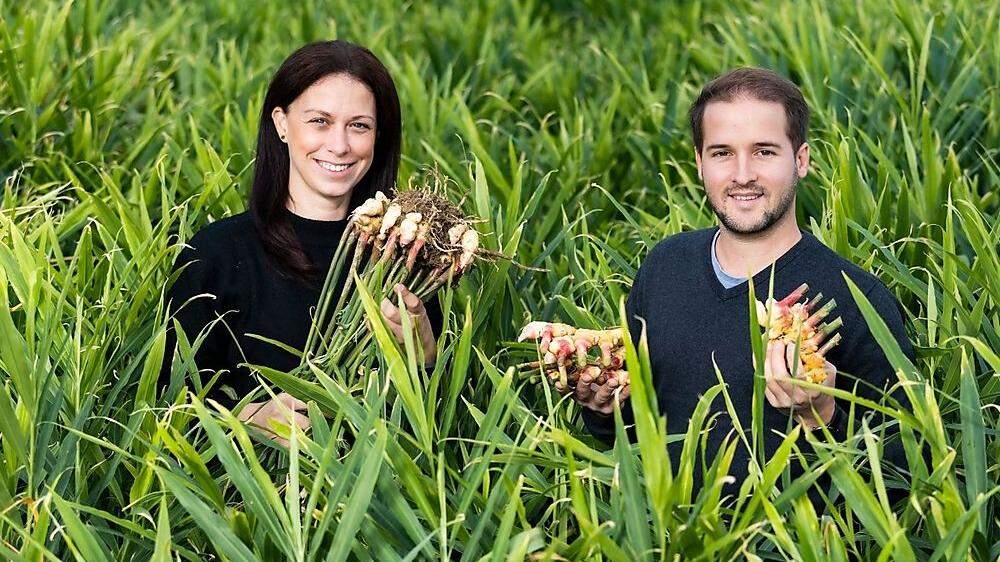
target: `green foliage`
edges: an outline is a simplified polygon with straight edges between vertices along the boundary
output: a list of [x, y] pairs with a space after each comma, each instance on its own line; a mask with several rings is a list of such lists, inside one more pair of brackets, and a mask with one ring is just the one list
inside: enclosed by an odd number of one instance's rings
[[[24, 560], [485, 560], [851, 559], [994, 560], [1000, 557], [1000, 354], [1000, 180], [999, 7], [990, 2], [613, 2], [235, 2], [0, 2], [0, 518], [0, 554]], [[918, 361], [908, 362], [859, 292], [857, 301], [898, 372], [912, 412], [877, 404], [897, 430], [910, 466], [907, 474], [880, 462], [885, 428], [856, 417], [849, 441], [831, 446], [809, 434], [812, 452], [791, 434], [774, 458], [759, 458], [736, 497], [720, 497], [718, 485], [692, 491], [689, 476], [698, 469], [708, 483], [722, 479], [738, 447], [755, 448], [761, 433], [759, 407], [721, 451], [703, 451], [701, 432], [712, 421], [709, 406], [729, 404], [724, 374], [703, 400], [685, 435], [667, 435], [651, 389], [645, 349], [629, 347], [638, 443], [607, 448], [582, 431], [576, 406], [513, 369], [517, 328], [529, 317], [595, 326], [621, 323], [620, 306], [640, 261], [658, 239], [713, 223], [693, 164], [685, 111], [701, 84], [726, 68], [747, 64], [769, 66], [800, 83], [812, 110], [813, 172], [801, 183], [799, 222], [838, 252], [878, 275], [902, 302]], [[276, 429], [291, 442], [287, 451], [248, 432], [236, 418], [203, 398], [212, 373], [198, 374], [192, 358], [202, 338], [187, 333], [176, 350], [165, 349], [163, 293], [180, 246], [204, 223], [244, 210], [263, 89], [278, 63], [302, 42], [338, 37], [369, 46], [391, 68], [404, 107], [403, 182], [434, 166], [451, 178], [454, 199], [485, 220], [483, 245], [514, 259], [481, 267], [442, 299], [449, 316], [434, 369], [420, 369], [410, 346], [398, 347], [381, 328], [362, 375], [308, 366], [293, 374], [261, 369], [261, 380], [310, 402], [310, 433]], [[190, 394], [176, 384], [158, 398], [153, 380], [162, 354], [176, 353], [174, 380], [190, 379]], [[834, 482], [815, 508], [805, 494], [824, 473]], [[680, 464], [665, 463], [664, 446], [684, 439]], [[806, 476], [788, 479], [791, 463], [807, 463]], [[893, 489], [906, 497], [892, 506]]]

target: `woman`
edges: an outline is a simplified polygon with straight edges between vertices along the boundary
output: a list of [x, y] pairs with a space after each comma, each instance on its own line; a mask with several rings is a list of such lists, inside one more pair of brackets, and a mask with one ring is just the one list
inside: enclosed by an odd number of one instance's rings
[[[286, 59], [271, 80], [263, 105], [257, 140], [257, 155], [248, 211], [210, 224], [196, 234], [179, 256], [175, 267], [184, 267], [169, 293], [168, 302], [190, 339], [207, 326], [207, 334], [195, 357], [198, 368], [222, 372], [210, 396], [230, 408], [255, 390], [258, 384], [247, 368], [236, 366], [244, 362], [287, 371], [299, 365], [299, 357], [250, 333], [302, 350], [311, 324], [310, 308], [315, 307], [333, 255], [353, 208], [379, 190], [387, 193], [394, 187], [400, 158], [401, 120], [397, 91], [387, 70], [368, 49], [340, 40], [307, 44]], [[306, 405], [283, 393], [272, 399], [249, 403], [240, 411], [240, 418], [265, 429], [274, 417], [287, 423], [289, 414], [300, 427], [308, 427], [308, 418], [295, 412]], [[427, 306], [400, 284], [396, 289], [416, 321], [418, 339], [427, 363], [434, 362], [436, 350], [433, 325], [440, 329], [440, 313], [436, 306]], [[382, 302], [382, 314], [398, 339], [402, 338], [400, 311], [387, 299]]]

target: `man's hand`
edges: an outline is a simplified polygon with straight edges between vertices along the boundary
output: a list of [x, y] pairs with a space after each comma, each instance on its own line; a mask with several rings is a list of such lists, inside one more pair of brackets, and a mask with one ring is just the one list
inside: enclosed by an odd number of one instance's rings
[[608, 376], [601, 374], [595, 376], [585, 371], [580, 377], [577, 383], [574, 399], [584, 407], [601, 414], [608, 415], [613, 412], [614, 400], [617, 395], [618, 404], [623, 404], [630, 394], [630, 385], [621, 386], [618, 377], [613, 375]]
[[272, 430], [271, 421], [280, 423], [306, 430], [310, 427], [311, 421], [307, 416], [298, 412], [307, 411], [307, 404], [284, 392], [265, 402], [256, 402], [245, 405], [238, 415], [238, 419], [261, 430], [265, 436], [274, 439], [283, 446], [288, 447], [289, 443], [286, 439], [278, 436]]
[[[437, 343], [423, 302], [402, 284], [397, 284], [394, 288], [395, 293], [401, 296], [406, 309], [410, 315], [415, 327], [416, 344], [422, 349], [425, 366], [432, 364], [436, 361]], [[401, 344], [405, 343], [400, 309], [388, 298], [384, 298], [380, 308], [382, 315], [397, 341]]]
[[[833, 396], [814, 389], [807, 389], [792, 382], [793, 374], [797, 375], [805, 372], [805, 365], [799, 360], [796, 364], [795, 347], [780, 341], [770, 341], [767, 346], [764, 367], [766, 383], [765, 396], [773, 407], [791, 411], [798, 422], [808, 428], [812, 429], [830, 423], [835, 410], [835, 400]], [[834, 388], [836, 379], [836, 368], [827, 361], [825, 367], [827, 376], [822, 385], [829, 388]]]

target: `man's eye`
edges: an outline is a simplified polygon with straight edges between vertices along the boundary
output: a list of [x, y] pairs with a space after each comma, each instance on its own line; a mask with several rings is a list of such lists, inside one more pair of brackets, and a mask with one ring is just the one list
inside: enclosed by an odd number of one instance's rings
[[728, 155], [730, 151], [716, 151], [712, 153], [713, 158], [714, 157], [723, 157]]
[[758, 155], [759, 154], [763, 156], [771, 156], [775, 155], [775, 152], [771, 150], [765, 149], [758, 151]]

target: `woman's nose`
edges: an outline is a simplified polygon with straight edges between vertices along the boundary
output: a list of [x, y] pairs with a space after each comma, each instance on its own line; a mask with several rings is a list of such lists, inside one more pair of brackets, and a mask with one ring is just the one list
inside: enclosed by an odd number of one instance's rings
[[333, 155], [342, 156], [350, 153], [351, 148], [347, 131], [340, 129], [332, 132], [327, 144], [327, 148]]

